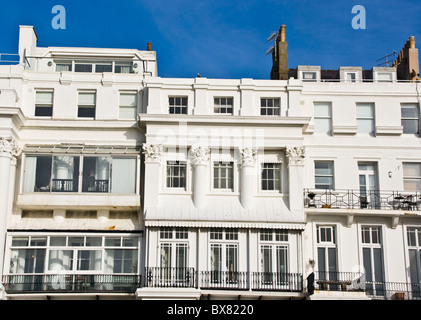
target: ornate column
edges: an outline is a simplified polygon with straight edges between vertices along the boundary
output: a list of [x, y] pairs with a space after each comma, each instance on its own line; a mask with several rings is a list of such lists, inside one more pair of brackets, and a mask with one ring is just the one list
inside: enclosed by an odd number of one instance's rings
[[14, 176], [11, 180], [11, 167], [15, 162], [14, 156], [15, 157], [19, 156], [21, 152], [21, 148], [14, 139], [8, 140], [0, 137], [0, 276], [4, 275], [3, 274], [4, 258], [6, 234], [8, 218], [9, 214], [8, 210], [10, 207], [9, 202], [12, 198], [9, 193], [14, 191]]
[[240, 148], [240, 151], [242, 163], [241, 167], [240, 188], [240, 200], [242, 205], [245, 209], [249, 209], [253, 207], [254, 203], [254, 193], [255, 179], [254, 181], [255, 173], [255, 167], [257, 151], [256, 148], [245, 147], [247, 148]]
[[194, 168], [193, 171], [193, 201], [196, 208], [203, 208], [206, 203], [206, 168], [209, 161], [210, 153], [210, 148], [201, 146], [193, 146], [190, 150], [191, 157], [191, 161]]
[[304, 170], [305, 148], [301, 146], [299, 147], [286, 147], [286, 155], [288, 159], [289, 185], [289, 203], [290, 211], [298, 214], [302, 214], [304, 219], [303, 192], [303, 174]]
[[151, 207], [157, 207], [159, 198], [160, 178], [160, 166], [163, 155], [164, 149], [162, 144], [151, 144], [143, 143], [143, 153], [145, 157], [145, 162], [144, 160], [145, 168], [145, 175], [144, 173], [146, 187], [144, 189], [144, 206], [145, 210]]

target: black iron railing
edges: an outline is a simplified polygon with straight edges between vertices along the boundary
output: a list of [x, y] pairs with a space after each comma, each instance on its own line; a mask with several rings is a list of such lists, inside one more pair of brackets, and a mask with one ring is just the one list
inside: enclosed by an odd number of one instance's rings
[[112, 292], [117, 292], [126, 293], [135, 292], [140, 285], [141, 281], [140, 275], [134, 274], [88, 274], [13, 274], [13, 275], [3, 275], [3, 284], [7, 293], [28, 293], [51, 292]]
[[109, 180], [105, 179], [97, 179], [93, 180], [87, 179], [83, 181], [82, 192], [98, 192], [105, 193], [109, 191]]
[[146, 267], [145, 270], [145, 280], [143, 285], [146, 287], [196, 287], [196, 273], [194, 268], [188, 267]]
[[373, 190], [369, 191], [351, 190], [340, 190], [304, 189], [304, 206], [307, 208], [329, 208], [352, 209], [404, 210], [410, 210], [421, 211], [421, 192], [414, 191], [414, 192], [383, 191]]
[[339, 272], [330, 271], [326, 272], [315, 272], [315, 279], [314, 281], [315, 289], [327, 291], [360, 291], [365, 293], [369, 298], [376, 299], [392, 299], [421, 300], [421, 284], [419, 283], [411, 284], [413, 283], [395, 282], [382, 282], [366, 281], [364, 273], [354, 272]]
[[219, 289], [239, 289], [237, 290], [249, 289], [249, 272], [219, 271], [201, 271], [200, 274], [200, 288]]
[[269, 272], [252, 272], [251, 275], [251, 287], [253, 290], [276, 291], [284, 291], [303, 292], [303, 279], [302, 274], [298, 273]]

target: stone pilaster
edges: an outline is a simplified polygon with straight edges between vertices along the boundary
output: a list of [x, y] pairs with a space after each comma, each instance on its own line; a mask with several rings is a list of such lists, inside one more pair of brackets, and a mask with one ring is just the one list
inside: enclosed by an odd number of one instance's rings
[[9, 202], [13, 199], [10, 193], [13, 192], [14, 186], [14, 176], [11, 180], [11, 173], [12, 159], [15, 164], [15, 157], [19, 156], [22, 149], [14, 139], [8, 140], [2, 137], [0, 139], [0, 210], [0, 276], [3, 275], [5, 244], [7, 224], [9, 214], [8, 211], [10, 207]]
[[190, 150], [191, 162], [193, 166], [193, 201], [196, 208], [203, 208], [206, 203], [206, 168], [209, 161], [210, 155], [210, 148], [202, 146], [193, 146]]
[[303, 215], [304, 219], [303, 193], [304, 166], [305, 152], [305, 148], [301, 146], [297, 147], [286, 147], [286, 154], [288, 161], [289, 185], [289, 206], [291, 212]]
[[164, 152], [164, 148], [162, 144], [151, 144], [143, 143], [143, 153], [145, 157], [145, 180], [148, 186], [148, 187], [144, 189], [144, 207], [146, 211], [148, 207], [158, 207], [160, 184], [160, 167], [162, 160]]
[[241, 159], [242, 163], [241, 167], [240, 186], [240, 200], [242, 205], [245, 209], [249, 209], [253, 207], [254, 201], [254, 188], [255, 168], [257, 152], [256, 148], [244, 147], [246, 148], [240, 148]]

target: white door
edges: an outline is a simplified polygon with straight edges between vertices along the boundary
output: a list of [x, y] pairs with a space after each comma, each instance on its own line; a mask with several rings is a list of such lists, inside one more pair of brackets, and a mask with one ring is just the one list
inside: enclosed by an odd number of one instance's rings
[[360, 197], [360, 208], [377, 208], [380, 202], [379, 192], [377, 182], [377, 165], [373, 163], [359, 163], [358, 168], [359, 177]]

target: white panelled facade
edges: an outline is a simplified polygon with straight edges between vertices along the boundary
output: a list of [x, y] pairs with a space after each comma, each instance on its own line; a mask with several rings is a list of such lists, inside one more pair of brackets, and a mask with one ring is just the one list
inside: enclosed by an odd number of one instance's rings
[[[9, 299], [77, 298], [182, 299], [366, 299], [421, 298], [421, 159], [420, 120], [421, 87], [418, 82], [398, 81], [395, 68], [372, 68], [370, 81], [363, 81], [361, 67], [340, 68], [338, 81], [324, 81], [322, 68], [315, 66], [298, 66], [297, 79], [281, 80], [182, 78], [158, 78], [155, 52], [126, 49], [64, 48], [39, 48], [33, 43], [27, 50], [27, 61], [19, 65], [0, 66], [0, 178], [8, 184], [1, 184], [0, 216], [2, 223], [0, 245], [5, 248], [1, 261], [3, 291]], [[20, 26], [21, 45], [37, 38], [32, 27]]]

